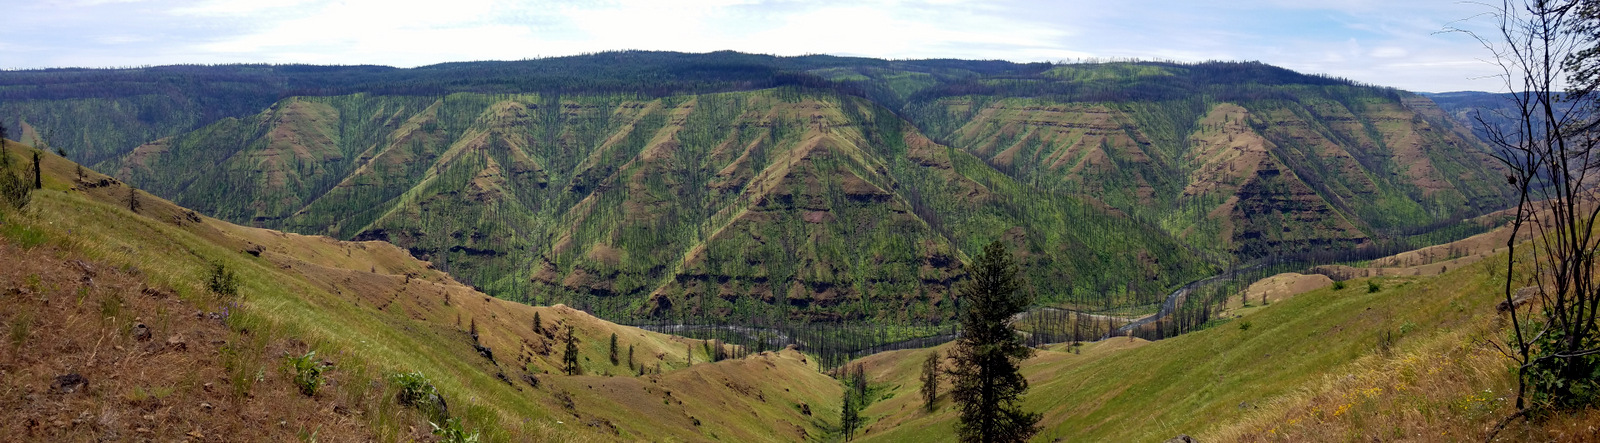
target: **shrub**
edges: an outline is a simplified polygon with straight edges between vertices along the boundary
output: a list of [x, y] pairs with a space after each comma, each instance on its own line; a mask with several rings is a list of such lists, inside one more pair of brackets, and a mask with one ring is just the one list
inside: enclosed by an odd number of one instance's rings
[[1332, 287], [1332, 289], [1336, 291], [1345, 289], [1346, 285], [1344, 281], [1334, 281]]
[[236, 296], [238, 292], [238, 283], [236, 275], [221, 262], [217, 262], [213, 264], [208, 276], [207, 288], [212, 292], [219, 295], [230, 296]]
[[1382, 289], [1377, 282], [1372, 280], [1367, 281], [1368, 286], [1367, 287], [1368, 293], [1374, 293], [1378, 292]]
[[9, 153], [5, 152], [3, 147], [0, 147], [0, 202], [11, 208], [20, 210], [29, 203], [33, 189], [30, 183], [12, 172]]
[[1241, 321], [1239, 325], [1238, 326], [1239, 330], [1244, 331], [1248, 331], [1252, 326], [1252, 324], [1248, 321]]
[[428, 378], [420, 372], [391, 374], [389, 378], [399, 391], [396, 396], [397, 402], [404, 406], [412, 407], [429, 416], [432, 421], [444, 422], [449, 416], [448, 408], [443, 398]]
[[[1554, 355], [1562, 349], [1561, 345], [1567, 338], [1561, 328], [1549, 328], [1547, 333], [1538, 336], [1533, 342], [1533, 360], [1528, 371], [1529, 397], [1531, 408], [1537, 416], [1560, 410], [1575, 410], [1600, 404], [1600, 354], [1591, 354], [1570, 358], [1558, 358]], [[1585, 349], [1593, 349], [1596, 345], [1592, 340], [1584, 340]], [[1533, 326], [1531, 330], [1542, 330], [1541, 326]]]
[[1385, 329], [1378, 334], [1377, 351], [1383, 356], [1387, 357], [1392, 355], [1393, 348], [1397, 340], [1393, 331]]
[[314, 396], [323, 383], [321, 374], [328, 368], [315, 360], [315, 351], [310, 351], [304, 355], [296, 357], [290, 356], [288, 362], [290, 369], [294, 372], [293, 378], [294, 384], [300, 389], [301, 393], [307, 396]]
[[444, 426], [440, 426], [438, 423], [430, 422], [433, 428], [432, 434], [440, 437], [442, 442], [453, 443], [475, 443], [479, 441], [479, 433], [475, 432], [468, 434], [461, 422], [459, 418], [450, 418], [444, 421]]

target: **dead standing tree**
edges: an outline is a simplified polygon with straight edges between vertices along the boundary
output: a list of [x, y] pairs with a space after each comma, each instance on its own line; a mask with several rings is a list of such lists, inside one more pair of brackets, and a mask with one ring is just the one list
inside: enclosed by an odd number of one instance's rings
[[1506, 306], [1510, 306], [1521, 283], [1537, 288], [1539, 312], [1510, 310], [1512, 331], [1502, 351], [1518, 365], [1517, 412], [1501, 421], [1491, 433], [1490, 439], [1514, 419], [1556, 410], [1593, 405], [1600, 395], [1600, 342], [1597, 338], [1596, 315], [1600, 308], [1600, 288], [1596, 284], [1596, 253], [1600, 251], [1600, 238], [1594, 234], [1600, 210], [1593, 173], [1600, 172], [1600, 161], [1595, 149], [1600, 142], [1592, 93], [1600, 82], [1595, 80], [1600, 64], [1600, 32], [1596, 32], [1597, 6], [1586, 0], [1503, 0], [1489, 16], [1495, 20], [1493, 34], [1451, 28], [1475, 37], [1491, 53], [1502, 72], [1511, 101], [1508, 112], [1477, 118], [1518, 196], [1503, 285]]

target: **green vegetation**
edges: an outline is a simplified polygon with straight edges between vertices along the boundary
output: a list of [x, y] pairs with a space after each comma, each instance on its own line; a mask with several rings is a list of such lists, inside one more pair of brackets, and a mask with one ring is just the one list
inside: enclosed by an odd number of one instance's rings
[[936, 406], [939, 388], [941, 369], [940, 361], [941, 357], [938, 351], [931, 352], [924, 362], [922, 372], [919, 380], [922, 386], [921, 391], [925, 411], [930, 413], [934, 411]]
[[[1506, 70], [1507, 81], [1527, 85], [1507, 103], [1509, 124], [1488, 129], [1486, 138], [1506, 167], [1506, 183], [1517, 190], [1518, 204], [1510, 229], [1513, 239], [1522, 234], [1533, 238], [1526, 246], [1510, 244], [1504, 263], [1506, 284], [1500, 290], [1512, 329], [1505, 339], [1505, 356], [1517, 366], [1516, 410], [1491, 432], [1490, 439], [1516, 417], [1540, 419], [1558, 412], [1580, 411], [1600, 405], [1600, 292], [1600, 284], [1592, 277], [1600, 268], [1595, 256], [1600, 252], [1600, 239], [1594, 228], [1600, 209], [1594, 207], [1588, 190], [1596, 183], [1586, 174], [1567, 173], [1541, 159], [1557, 159], [1560, 164], [1571, 162], [1589, 163], [1600, 150], [1591, 105], [1600, 86], [1600, 6], [1580, 1], [1507, 1], [1503, 8], [1489, 9], [1499, 25], [1498, 32], [1480, 40]], [[1529, 290], [1539, 308], [1519, 309], [1517, 299]]]
[[[571, 326], [568, 326], [563, 336], [564, 348], [562, 356], [564, 371], [567, 375], [578, 375], [582, 373], [582, 369], [579, 363], [579, 352], [577, 344], [579, 340], [575, 335]], [[690, 354], [692, 359], [692, 352]]]
[[238, 277], [221, 262], [214, 262], [207, 277], [206, 286], [212, 293], [221, 296], [237, 296], [239, 284]]
[[1019, 371], [1019, 364], [1034, 354], [1011, 324], [1011, 318], [1031, 305], [1028, 295], [1016, 279], [1017, 269], [1010, 253], [1000, 241], [985, 246], [983, 253], [975, 258], [970, 278], [962, 289], [962, 297], [969, 304], [961, 316], [964, 335], [955, 342], [950, 372], [952, 379], [951, 397], [959, 407], [960, 417], [956, 432], [961, 442], [1025, 442], [1039, 431], [1040, 414], [1022, 410], [1021, 397], [1028, 389], [1028, 381]]
[[888, 110], [852, 96], [796, 88], [638, 100], [619, 95], [459, 94], [434, 98], [359, 95], [291, 98], [255, 116], [219, 122], [118, 160], [132, 182], [184, 204], [236, 222], [351, 238], [388, 240], [461, 279], [500, 297], [537, 304], [565, 303], [613, 319], [660, 317], [719, 323], [763, 317], [829, 321], [874, 318], [904, 325], [950, 319], [952, 283], [961, 278], [961, 259], [983, 245], [954, 233], [979, 233], [1029, 251], [1025, 276], [1045, 301], [1073, 301], [1104, 306], [1155, 300], [1171, 286], [1208, 270], [1168, 235], [1078, 199], [1036, 192], [964, 153], [934, 144]]
[[323, 384], [322, 374], [327, 368], [317, 361], [315, 351], [309, 351], [305, 354], [300, 356], [288, 356], [286, 361], [289, 371], [293, 372], [293, 382], [299, 389], [301, 393], [307, 396], [315, 396]]
[[392, 373], [388, 378], [397, 389], [396, 400], [400, 405], [416, 409], [429, 418], [430, 422], [440, 423], [447, 422], [450, 416], [450, 412], [443, 396], [438, 393], [437, 389], [427, 377], [420, 372]]
[[0, 126], [0, 205], [12, 210], [19, 210], [25, 207], [30, 200], [33, 189], [20, 177], [12, 171], [13, 161], [9, 150], [5, 150], [6, 138], [6, 130], [5, 126]]
[[[99, 166], [158, 195], [234, 222], [349, 239], [386, 239], [496, 297], [538, 304], [564, 303], [613, 319], [672, 318], [720, 323], [779, 317], [828, 322], [862, 319], [910, 324], [952, 319], [951, 293], [965, 259], [997, 237], [1020, 249], [1021, 269], [1039, 302], [1109, 309], [1152, 304], [1168, 291], [1228, 263], [1288, 252], [1319, 262], [1366, 238], [1376, 245], [1501, 205], [1472, 140], [1461, 138], [1448, 119], [1402, 92], [1293, 72], [1257, 63], [1118, 63], [1061, 65], [945, 60], [895, 61], [822, 56], [776, 57], [734, 53], [686, 54], [628, 51], [516, 62], [455, 63], [421, 68], [266, 66], [163, 67], [133, 70], [0, 73], [18, 84], [49, 83], [49, 87], [0, 89], [0, 114]], [[1201, 152], [1206, 143], [1236, 137], [1260, 137], [1276, 149], [1257, 175], [1187, 181], [1221, 166]], [[1217, 117], [1222, 104], [1244, 109], [1236, 117]]]

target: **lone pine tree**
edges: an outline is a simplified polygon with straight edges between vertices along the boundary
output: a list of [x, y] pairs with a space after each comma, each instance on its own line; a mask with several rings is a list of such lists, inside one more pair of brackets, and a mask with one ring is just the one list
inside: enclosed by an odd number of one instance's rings
[[969, 270], [969, 275], [959, 294], [966, 308], [960, 315], [963, 334], [952, 351], [953, 365], [949, 372], [952, 377], [951, 396], [960, 409], [957, 435], [961, 442], [1024, 442], [1038, 431], [1039, 414], [1022, 411], [1019, 402], [1020, 397], [1028, 388], [1027, 380], [1019, 373], [1019, 363], [1033, 354], [1010, 322], [1011, 317], [1031, 305], [1030, 297], [1021, 288], [1017, 278], [1018, 269], [1011, 255], [1001, 242], [989, 243], [974, 260]]
[[924, 408], [926, 412], [932, 412], [934, 411], [938, 393], [939, 376], [941, 371], [940, 364], [940, 353], [936, 350], [929, 354], [924, 362], [920, 379], [922, 385], [921, 390], [921, 394], [924, 401]]
[[575, 336], [574, 329], [570, 325], [566, 327], [565, 342], [565, 347], [563, 356], [564, 372], [568, 375], [579, 375], [581, 371], [578, 359], [578, 340]]
[[609, 354], [609, 359], [612, 365], [615, 366], [619, 364], [619, 358], [618, 339], [616, 334], [612, 333], [610, 337]]
[[42, 178], [40, 153], [36, 150], [33, 153], [32, 163], [33, 181], [33, 189], [42, 189]]

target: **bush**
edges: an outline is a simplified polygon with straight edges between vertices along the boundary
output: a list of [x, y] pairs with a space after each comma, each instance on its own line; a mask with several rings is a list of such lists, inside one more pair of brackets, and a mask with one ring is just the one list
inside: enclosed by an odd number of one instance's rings
[[1374, 293], [1378, 292], [1382, 289], [1377, 282], [1372, 280], [1367, 281], [1368, 286], [1367, 288], [1369, 293]]
[[453, 443], [475, 443], [479, 441], [479, 433], [475, 432], [468, 435], [459, 418], [450, 418], [444, 421], [444, 426], [431, 422], [433, 429], [432, 433], [440, 438], [442, 442]]
[[1336, 291], [1345, 289], [1346, 285], [1344, 281], [1334, 281], [1332, 287], [1332, 289]]
[[1385, 329], [1378, 334], [1377, 341], [1377, 350], [1379, 354], [1385, 357], [1391, 356], [1397, 339], [1393, 331]]
[[[1561, 343], [1567, 339], [1562, 328], [1549, 328], [1547, 332], [1538, 336], [1533, 342], [1533, 362], [1528, 370], [1530, 406], [1537, 416], [1560, 410], [1578, 410], [1600, 404], [1600, 353], [1570, 358], [1558, 358], [1553, 355], [1561, 349]], [[1593, 348], [1597, 345], [1588, 339], [1585, 349]], [[1543, 325], [1536, 323], [1530, 330], [1541, 330]]]
[[389, 378], [399, 390], [396, 396], [397, 402], [402, 405], [415, 408], [430, 417], [430, 421], [439, 422], [445, 422], [449, 415], [448, 407], [443, 398], [428, 378], [420, 372], [391, 374]]
[[303, 395], [314, 396], [322, 384], [322, 373], [328, 368], [315, 360], [315, 351], [310, 351], [305, 355], [296, 357], [290, 356], [288, 362], [290, 369], [294, 372], [293, 381]]
[[0, 148], [0, 204], [15, 209], [19, 210], [26, 206], [31, 199], [32, 184], [12, 172], [9, 153]]
[[212, 264], [212, 268], [208, 276], [207, 288], [212, 292], [219, 295], [228, 296], [236, 296], [238, 292], [238, 283], [236, 275], [221, 262], [217, 262]]

